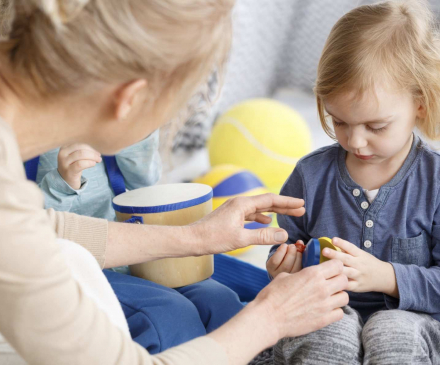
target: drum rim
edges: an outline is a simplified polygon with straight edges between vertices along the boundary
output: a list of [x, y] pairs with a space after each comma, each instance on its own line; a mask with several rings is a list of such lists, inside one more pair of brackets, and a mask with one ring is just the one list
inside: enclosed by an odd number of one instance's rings
[[208, 193], [202, 196], [196, 198], [181, 202], [161, 205], [153, 206], [122, 206], [112, 202], [112, 205], [115, 210], [120, 213], [131, 214], [148, 214], [161, 213], [179, 210], [185, 209], [205, 203], [213, 198], [213, 193], [212, 188]]

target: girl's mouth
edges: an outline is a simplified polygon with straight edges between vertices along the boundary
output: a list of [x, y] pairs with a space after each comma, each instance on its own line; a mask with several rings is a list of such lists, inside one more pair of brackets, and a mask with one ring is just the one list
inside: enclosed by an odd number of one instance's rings
[[373, 155], [362, 155], [354, 154], [356, 158], [363, 160], [369, 160], [375, 156]]

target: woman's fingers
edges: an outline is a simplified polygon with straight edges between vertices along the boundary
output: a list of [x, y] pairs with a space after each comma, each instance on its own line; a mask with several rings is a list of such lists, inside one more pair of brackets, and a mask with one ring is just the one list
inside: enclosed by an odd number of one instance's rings
[[334, 309], [343, 307], [344, 306], [348, 304], [349, 300], [349, 296], [345, 291], [341, 291], [334, 294], [330, 297], [329, 302], [330, 307]]
[[239, 201], [239, 203], [244, 203], [246, 208], [245, 212], [246, 216], [250, 220], [255, 220], [251, 218], [255, 213], [272, 212], [283, 214], [298, 216], [303, 215], [305, 211], [303, 207], [304, 205], [304, 200], [290, 197], [282, 196], [275, 194], [270, 193], [249, 197], [241, 198], [246, 200]]
[[332, 295], [339, 292], [346, 290], [346, 289], [348, 285], [348, 281], [347, 277], [343, 274], [341, 269], [341, 272], [335, 276], [328, 279], [327, 280], [327, 288], [330, 294]]
[[259, 213], [257, 213], [254, 220], [255, 221], [262, 224], [270, 224], [272, 222], [272, 218], [269, 216]]
[[346, 267], [346, 265], [343, 269], [344, 276], [345, 274], [349, 280], [351, 280], [356, 279], [358, 274], [359, 274], [359, 271], [351, 267]]
[[[323, 274], [324, 279], [329, 279], [337, 276], [343, 273], [343, 265], [341, 261], [335, 260], [331, 260], [323, 263], [319, 265], [310, 267], [302, 271], [308, 270], [310, 271], [314, 270], [318, 271], [322, 276]], [[338, 289], [340, 290], [334, 290], [337, 291], [341, 291], [345, 289], [343, 288]]]
[[288, 237], [287, 232], [279, 228], [271, 227], [256, 229], [250, 230], [252, 229], [243, 229], [241, 233], [243, 234], [243, 240], [249, 245], [273, 245], [283, 243], [287, 241]]

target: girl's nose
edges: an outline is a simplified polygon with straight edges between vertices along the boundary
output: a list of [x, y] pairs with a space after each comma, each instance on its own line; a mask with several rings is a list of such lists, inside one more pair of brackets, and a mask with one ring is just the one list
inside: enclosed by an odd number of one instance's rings
[[348, 146], [354, 150], [359, 150], [367, 146], [367, 141], [363, 134], [359, 129], [355, 127], [350, 131], [348, 133]]

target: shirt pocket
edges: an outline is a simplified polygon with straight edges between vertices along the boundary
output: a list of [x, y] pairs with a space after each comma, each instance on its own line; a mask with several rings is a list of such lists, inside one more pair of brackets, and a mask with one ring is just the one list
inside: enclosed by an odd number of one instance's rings
[[429, 242], [429, 237], [424, 230], [420, 235], [412, 238], [393, 238], [392, 253], [392, 262], [409, 265], [413, 264], [418, 266], [429, 267], [431, 263], [431, 252]]

